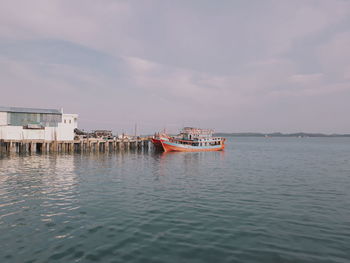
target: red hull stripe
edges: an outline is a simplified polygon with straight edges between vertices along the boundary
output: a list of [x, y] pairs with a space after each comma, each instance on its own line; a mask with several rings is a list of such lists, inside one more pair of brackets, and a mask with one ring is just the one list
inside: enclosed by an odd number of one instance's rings
[[161, 143], [165, 152], [173, 151], [186, 152], [193, 152], [212, 151], [220, 151], [224, 149], [226, 145], [222, 144], [223, 145], [209, 146], [204, 147], [198, 146], [194, 146], [179, 144], [174, 143], [170, 142], [161, 141]]
[[163, 150], [163, 147], [160, 139], [157, 139], [153, 138], [151, 139], [153, 144], [154, 144], [155, 148], [157, 148], [159, 150]]

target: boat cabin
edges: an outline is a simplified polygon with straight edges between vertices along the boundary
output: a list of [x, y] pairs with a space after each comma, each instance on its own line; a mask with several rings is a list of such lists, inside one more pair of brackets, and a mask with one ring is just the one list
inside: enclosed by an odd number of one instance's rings
[[179, 136], [175, 139], [176, 138], [172, 139], [178, 142], [178, 143], [188, 145], [200, 147], [205, 146], [210, 146], [221, 145], [223, 142], [222, 138], [213, 137], [213, 130], [209, 129], [202, 129], [189, 127], [185, 127], [181, 132]]
[[184, 140], [195, 140], [212, 138], [213, 132], [213, 130], [209, 129], [202, 129], [189, 127], [185, 127], [181, 132], [181, 134], [180, 134]]

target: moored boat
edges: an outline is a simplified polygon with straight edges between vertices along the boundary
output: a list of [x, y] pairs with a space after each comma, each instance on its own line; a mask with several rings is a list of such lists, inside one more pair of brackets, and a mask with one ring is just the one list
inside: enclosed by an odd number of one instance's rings
[[163, 150], [162, 141], [168, 141], [170, 137], [167, 134], [163, 133], [162, 134], [156, 133], [151, 140], [153, 144], [157, 150]]
[[176, 151], [183, 152], [189, 152], [212, 151], [222, 151], [225, 147], [225, 138], [217, 137], [213, 137], [213, 130], [193, 128], [191, 127], [185, 127], [182, 131], [178, 136], [174, 137], [169, 137], [168, 140], [160, 140], [162, 147], [164, 152]]

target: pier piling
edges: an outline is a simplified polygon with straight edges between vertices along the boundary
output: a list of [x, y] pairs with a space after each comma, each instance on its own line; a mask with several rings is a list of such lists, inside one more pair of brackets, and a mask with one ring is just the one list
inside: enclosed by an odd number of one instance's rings
[[44, 154], [49, 153], [75, 153], [100, 152], [107, 153], [124, 151], [133, 150], [142, 150], [146, 151], [149, 150], [150, 144], [149, 138], [145, 137], [140, 139], [114, 139], [108, 140], [96, 138], [88, 138], [71, 141], [55, 141], [33, 140], [0, 140], [0, 154], [10, 154], [15, 153], [19, 154], [34, 153], [40, 153]]

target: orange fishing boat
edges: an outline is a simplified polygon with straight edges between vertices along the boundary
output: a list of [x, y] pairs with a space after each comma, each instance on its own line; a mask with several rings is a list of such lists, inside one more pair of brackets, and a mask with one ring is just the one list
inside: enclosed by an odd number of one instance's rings
[[161, 142], [164, 141], [168, 141], [170, 137], [166, 134], [165, 133], [159, 134], [161, 133], [156, 133], [151, 140], [153, 144], [157, 150], [163, 150], [163, 147]]
[[193, 128], [191, 127], [185, 127], [182, 131], [178, 136], [174, 137], [169, 137], [165, 140], [159, 139], [156, 143], [154, 142], [155, 146], [159, 148], [159, 143], [160, 143], [164, 152], [176, 151], [181, 152], [189, 152], [212, 151], [222, 151], [225, 147], [225, 138], [217, 137], [212, 137], [213, 130]]

